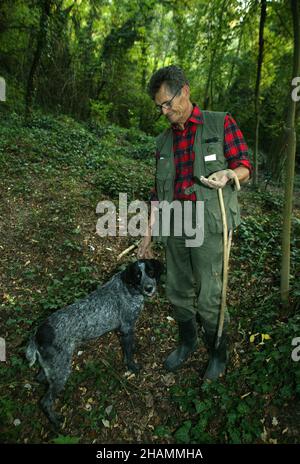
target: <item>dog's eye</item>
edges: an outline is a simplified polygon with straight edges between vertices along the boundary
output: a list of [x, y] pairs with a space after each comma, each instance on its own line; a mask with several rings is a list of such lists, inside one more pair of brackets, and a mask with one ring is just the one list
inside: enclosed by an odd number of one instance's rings
[[154, 278], [154, 271], [153, 270], [149, 270], [148, 272], [148, 276], [152, 278], [153, 276]]

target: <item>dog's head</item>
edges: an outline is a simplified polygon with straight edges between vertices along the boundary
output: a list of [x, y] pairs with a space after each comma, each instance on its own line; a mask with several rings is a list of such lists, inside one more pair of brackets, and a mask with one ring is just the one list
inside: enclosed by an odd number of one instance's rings
[[163, 267], [161, 263], [157, 260], [153, 259], [142, 259], [134, 262], [128, 265], [126, 269], [122, 272], [121, 276], [124, 283], [130, 288], [132, 288], [146, 296], [151, 297], [155, 293], [158, 281], [163, 271]]

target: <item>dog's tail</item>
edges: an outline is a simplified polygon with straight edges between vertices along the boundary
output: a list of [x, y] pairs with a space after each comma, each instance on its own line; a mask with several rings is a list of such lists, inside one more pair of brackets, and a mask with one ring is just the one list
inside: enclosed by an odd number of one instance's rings
[[34, 337], [32, 337], [29, 342], [26, 349], [26, 357], [30, 364], [30, 366], [31, 368], [34, 364], [37, 358], [37, 348]]

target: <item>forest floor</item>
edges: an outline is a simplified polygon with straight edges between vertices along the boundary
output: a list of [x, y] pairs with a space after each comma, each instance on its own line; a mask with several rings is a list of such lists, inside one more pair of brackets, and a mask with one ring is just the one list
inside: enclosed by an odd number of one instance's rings
[[[1, 292], [0, 335], [6, 341], [6, 362], [0, 362], [0, 441], [4, 443], [300, 443], [300, 363], [292, 360], [292, 340], [300, 334], [299, 314], [300, 310], [299, 266], [300, 204], [295, 206], [293, 224], [291, 271], [291, 303], [289, 315], [282, 315], [279, 302], [281, 193], [270, 188], [265, 192], [255, 192], [246, 186], [239, 195], [244, 219], [235, 237], [232, 250], [228, 296], [228, 305], [231, 316], [230, 343], [230, 358], [227, 375], [216, 383], [203, 383], [202, 377], [208, 358], [203, 342], [179, 372], [169, 373], [163, 369], [163, 361], [177, 343], [177, 332], [170, 305], [165, 298], [163, 281], [157, 295], [146, 303], [136, 327], [137, 349], [136, 358], [143, 368], [137, 376], [126, 371], [117, 334], [110, 333], [78, 349], [73, 361], [73, 370], [66, 387], [56, 407], [66, 418], [60, 434], [53, 430], [37, 404], [45, 389], [35, 381], [37, 366], [30, 369], [24, 355], [24, 350], [32, 329], [50, 313], [86, 295], [123, 265], [136, 258], [134, 251], [117, 262], [117, 255], [135, 241], [131, 237], [99, 237], [96, 232], [96, 206], [100, 200], [111, 197], [110, 187], [122, 192], [129, 191], [137, 198], [145, 192], [153, 179], [153, 161], [141, 159], [140, 154], [150, 149], [151, 139], [146, 137], [140, 140], [140, 150], [132, 146], [132, 135], [115, 128], [108, 135], [98, 134], [68, 119], [57, 122], [50, 117], [41, 117], [30, 127], [22, 128], [18, 120], [7, 121], [0, 131], [0, 189], [1, 207], [0, 238], [0, 264]], [[135, 191], [131, 189], [132, 185], [127, 163], [137, 167]], [[157, 246], [154, 254], [163, 261], [163, 250]]]

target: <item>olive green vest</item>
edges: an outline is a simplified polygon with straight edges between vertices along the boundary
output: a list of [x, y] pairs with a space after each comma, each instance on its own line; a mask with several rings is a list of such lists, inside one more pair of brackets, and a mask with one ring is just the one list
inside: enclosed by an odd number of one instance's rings
[[[211, 233], [223, 233], [222, 219], [218, 197], [217, 189], [212, 189], [204, 185], [200, 181], [200, 176], [206, 177], [215, 172], [221, 170], [228, 169], [227, 161], [224, 155], [224, 119], [227, 113], [221, 112], [202, 111], [204, 119], [204, 124], [199, 124], [195, 135], [194, 148], [195, 156], [193, 170], [193, 174], [196, 179], [196, 183], [186, 189], [184, 194], [196, 193], [196, 197], [198, 201], [204, 201], [204, 220], [207, 224], [208, 228]], [[173, 136], [172, 129], [169, 128], [157, 137], [157, 149], [158, 155], [156, 173], [156, 188], [159, 201], [165, 200], [169, 202], [173, 202], [174, 196], [175, 168], [173, 145]], [[228, 229], [233, 229], [240, 224], [240, 214], [236, 191], [233, 184], [227, 184], [222, 190], [227, 217]], [[160, 237], [165, 242], [167, 241]]]

